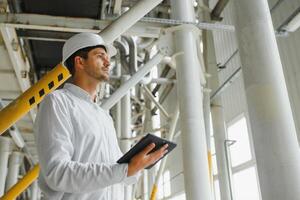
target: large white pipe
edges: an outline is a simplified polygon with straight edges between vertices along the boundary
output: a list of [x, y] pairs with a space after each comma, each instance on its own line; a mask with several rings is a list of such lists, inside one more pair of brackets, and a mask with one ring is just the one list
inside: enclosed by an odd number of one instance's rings
[[118, 37], [127, 30], [145, 15], [160, 3], [163, 0], [150, 0], [152, 1], [146, 0], [141, 0], [137, 2], [137, 4], [128, 11], [122, 15], [119, 19], [115, 21], [107, 27], [102, 31], [101, 30], [100, 34], [104, 39], [106, 42], [111, 43]]
[[[130, 138], [131, 136], [131, 113], [130, 94], [130, 90], [128, 90], [127, 94], [122, 97], [121, 102], [121, 134], [122, 138]], [[123, 153], [125, 153], [130, 149], [131, 145], [131, 144], [130, 140], [122, 140], [120, 144], [120, 147]], [[124, 200], [130, 200], [132, 197], [132, 187], [130, 186], [125, 186], [124, 191]], [[126, 82], [131, 77], [128, 75], [123, 75], [122, 78], [122, 83]]]
[[245, 89], [247, 99], [250, 122], [253, 136], [253, 140], [257, 162], [257, 166], [262, 197], [263, 200], [280, 200], [285, 199], [294, 200], [298, 200], [300, 196], [300, 155], [294, 122], [292, 115], [289, 99], [276, 39], [267, 0], [234, 0], [236, 16], [236, 32], [238, 40], [239, 52], [241, 58]]
[[[222, 103], [220, 97], [216, 96], [211, 103], [211, 114], [214, 137], [216, 156], [217, 162], [218, 176], [220, 191], [220, 196], [222, 200], [232, 200], [232, 193], [230, 181], [230, 176], [228, 172], [228, 168], [229, 166], [226, 160], [225, 149], [224, 143], [226, 139], [226, 130]], [[205, 61], [207, 68], [207, 72], [212, 76], [208, 80], [208, 87], [214, 91], [219, 87], [218, 73], [217, 70], [217, 64], [214, 45], [213, 36], [211, 31], [207, 31], [204, 33], [205, 55]]]
[[[208, 161], [205, 130], [203, 114], [203, 106], [202, 102], [203, 96], [201, 92], [200, 77], [200, 63], [198, 59], [197, 53], [196, 38], [192, 31], [188, 29], [175, 31], [175, 39], [174, 41], [177, 52], [184, 52], [184, 54], [176, 57], [177, 84], [178, 88], [178, 96], [180, 111], [180, 117], [182, 136], [183, 157], [185, 189], [187, 199], [192, 200], [211, 200], [211, 193], [209, 175]], [[195, 20], [195, 15], [192, 0], [171, 0], [172, 15], [173, 19], [194, 22]]]
[[9, 160], [8, 169], [7, 177], [5, 187], [5, 191], [8, 191], [12, 186], [18, 182], [18, 177], [20, 169], [20, 167], [23, 161], [24, 155], [23, 153], [14, 151], [10, 156]]
[[30, 200], [36, 200], [40, 199], [39, 194], [40, 196], [40, 192], [37, 181], [34, 181], [31, 186], [31, 195]]
[[139, 81], [141, 81], [144, 76], [155, 66], [162, 60], [164, 56], [160, 53], [159, 53], [156, 55], [143, 66], [139, 68], [139, 70], [127, 81], [115, 92], [110, 96], [110, 98], [103, 102], [101, 105], [102, 108], [108, 110], [113, 106], [127, 93], [129, 89], [136, 85]]
[[8, 164], [9, 156], [11, 153], [13, 145], [13, 141], [10, 138], [6, 137], [0, 136], [0, 197], [4, 194], [5, 188], [5, 183], [7, 175]]

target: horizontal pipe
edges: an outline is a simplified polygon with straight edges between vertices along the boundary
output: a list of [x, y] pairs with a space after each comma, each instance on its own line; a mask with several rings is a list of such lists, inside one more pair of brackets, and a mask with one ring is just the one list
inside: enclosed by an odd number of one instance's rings
[[138, 82], [140, 82], [143, 77], [155, 66], [160, 63], [164, 56], [160, 53], [159, 53], [156, 55], [150, 60], [142, 67], [127, 81], [115, 92], [106, 100], [101, 104], [101, 107], [106, 110], [108, 110], [114, 106], [128, 91], [131, 87], [135, 86]]
[[140, 0], [136, 5], [126, 12], [119, 18], [102, 31], [101, 30], [100, 34], [104, 39], [106, 42], [111, 43], [122, 34], [139, 20], [146, 14], [150, 11], [160, 3], [163, 1], [161, 0], [150, 0], [152, 1], [146, 0]]

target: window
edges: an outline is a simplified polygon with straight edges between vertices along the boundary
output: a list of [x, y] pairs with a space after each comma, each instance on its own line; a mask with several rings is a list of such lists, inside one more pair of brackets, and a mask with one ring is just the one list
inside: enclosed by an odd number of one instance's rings
[[176, 196], [170, 199], [171, 200], [186, 200], [185, 193], [183, 193], [181, 194]]
[[242, 117], [241, 119], [235, 122], [235, 123], [228, 127], [228, 139], [230, 140], [237, 141], [232, 145], [230, 147], [230, 155], [231, 159], [232, 167], [235, 167], [252, 159], [251, 151], [247, 126], [246, 118]]
[[258, 200], [260, 199], [259, 194], [258, 184], [257, 180], [255, 166], [251, 167], [242, 171], [238, 172], [233, 175], [234, 188], [235, 199], [238, 200]]
[[171, 194], [171, 193], [170, 172], [169, 170], [166, 170], [163, 175], [160, 179], [158, 185], [158, 199], [162, 199], [170, 196]]
[[217, 180], [215, 180], [214, 183], [214, 192], [215, 200], [221, 200], [220, 193], [219, 181]]
[[259, 200], [260, 198], [259, 186], [256, 173], [255, 162], [254, 158], [251, 152], [250, 138], [248, 133], [247, 122], [245, 116], [242, 116], [241, 118], [230, 125], [227, 130], [228, 132], [228, 139], [236, 142], [230, 144], [229, 150], [229, 154], [231, 166], [232, 174], [232, 178], [231, 183], [232, 181], [233, 195], [235, 200]]

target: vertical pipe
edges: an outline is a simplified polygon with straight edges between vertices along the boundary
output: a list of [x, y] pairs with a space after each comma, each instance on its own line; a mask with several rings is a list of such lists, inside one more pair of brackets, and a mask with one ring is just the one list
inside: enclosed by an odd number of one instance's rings
[[23, 153], [14, 151], [10, 156], [9, 159], [8, 170], [6, 182], [5, 187], [5, 191], [8, 191], [12, 186], [18, 182], [18, 177], [20, 169], [20, 167], [23, 161], [24, 156]]
[[32, 183], [31, 188], [31, 195], [30, 200], [38, 200], [39, 198], [39, 190], [37, 181], [36, 181]]
[[148, 193], [148, 171], [146, 170], [145, 169], [142, 173], [142, 178], [143, 176], [142, 183], [142, 198], [140, 199], [145, 200], [149, 200]]
[[[121, 134], [122, 138], [130, 138], [131, 136], [131, 113], [130, 94], [130, 89], [125, 96], [121, 99], [121, 120], [122, 118], [121, 125]], [[125, 153], [130, 149], [131, 145], [129, 140], [122, 140], [120, 146], [120, 147], [124, 154]], [[130, 186], [125, 186], [124, 195], [124, 200], [129, 200], [131, 199], [132, 187]], [[122, 78], [122, 83], [126, 82], [126, 81], [131, 77], [127, 75], [123, 75]]]
[[[206, 141], [205, 130], [203, 115], [203, 96], [201, 91], [200, 78], [200, 66], [197, 54], [196, 38], [191, 30], [186, 29], [184, 30], [179, 30], [175, 32], [175, 46], [177, 52], [184, 52], [184, 54], [176, 57], [178, 92], [178, 96], [180, 111], [180, 117], [182, 136], [183, 157], [184, 165], [184, 173], [186, 197], [190, 200], [198, 200], [200, 199], [211, 200], [211, 193], [209, 177], [208, 161]], [[195, 20], [195, 15], [192, 0], [171, 0], [172, 15], [173, 19], [194, 22]]]
[[[121, 101], [119, 101], [116, 103], [115, 110], [115, 125], [117, 136], [117, 138], [121, 138]], [[120, 54], [117, 54], [116, 57], [116, 64], [115, 75], [118, 77], [120, 77], [122, 73], [121, 58]]]
[[[230, 173], [228, 173], [228, 164], [226, 160], [226, 150], [224, 144], [226, 137], [226, 130], [222, 104], [221, 99], [218, 95], [211, 103], [211, 113], [214, 136], [216, 155], [217, 162], [218, 176], [220, 191], [220, 196], [222, 200], [232, 200], [232, 191], [230, 185]], [[207, 72], [212, 76], [208, 80], [208, 86], [212, 91], [216, 91], [219, 86], [218, 74], [217, 69], [217, 64], [214, 45], [213, 36], [212, 31], [205, 31], [203, 35], [204, 41], [204, 45], [205, 63], [207, 68]]]
[[212, 159], [211, 144], [211, 138], [210, 121], [210, 89], [209, 91], [206, 87], [204, 90], [203, 104], [204, 118], [205, 130], [206, 136], [206, 140], [207, 146], [208, 156], [209, 174], [211, 183], [213, 183], [212, 163]]
[[[159, 181], [161, 177], [163, 174], [167, 160], [167, 157], [166, 157], [161, 161], [158, 172], [157, 173], [155, 178], [155, 182], [152, 189], [150, 200], [156, 200], [157, 190], [159, 189], [158, 187]], [[177, 105], [171, 121], [170, 126], [169, 132], [166, 140], [173, 141], [174, 136], [177, 123], [179, 116], [179, 109], [178, 105]]]
[[11, 154], [12, 148], [12, 144], [13, 144], [11, 139], [7, 137], [0, 136], [0, 197], [4, 194], [5, 188], [5, 180], [6, 180], [8, 164], [9, 156]]
[[[146, 133], [153, 129], [152, 116], [151, 112], [152, 104], [151, 100], [147, 98], [145, 98], [145, 106], [146, 110], [145, 113], [145, 117], [143, 127], [143, 133]], [[145, 175], [147, 175], [145, 186], [147, 186], [147, 190], [146, 187], [143, 193], [145, 194], [144, 199], [150, 200], [149, 199], [149, 193], [151, 190], [151, 188], [154, 183], [155, 171], [155, 167], [154, 167], [150, 169], [149, 169]]]
[[235, 0], [236, 24], [236, 31], [241, 61], [250, 122], [253, 136], [253, 140], [257, 162], [257, 166], [262, 196], [263, 200], [279, 200], [284, 199], [295, 200], [300, 198], [300, 161], [299, 148], [289, 100], [284, 76], [269, 9], [267, 0]]

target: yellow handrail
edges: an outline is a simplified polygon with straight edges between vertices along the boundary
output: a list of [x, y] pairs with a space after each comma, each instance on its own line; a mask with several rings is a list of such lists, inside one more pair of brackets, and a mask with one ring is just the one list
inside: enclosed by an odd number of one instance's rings
[[27, 113], [35, 106], [42, 101], [45, 96], [49, 93], [53, 91], [69, 78], [71, 76], [67, 68], [60, 64], [52, 70], [31, 87], [22, 94], [16, 99], [7, 106], [0, 111], [0, 136], [4, 132], [17, 121]]
[[3, 195], [0, 199], [1, 200], [12, 200], [16, 198], [32, 184], [38, 177], [40, 169], [39, 165], [35, 165], [24, 177]]

